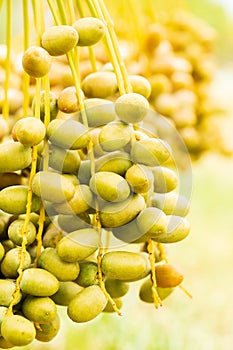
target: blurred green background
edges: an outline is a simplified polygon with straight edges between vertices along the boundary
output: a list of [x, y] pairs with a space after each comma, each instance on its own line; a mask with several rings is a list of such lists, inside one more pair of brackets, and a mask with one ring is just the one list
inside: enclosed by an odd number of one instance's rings
[[[79, 325], [68, 320], [65, 308], [60, 308], [62, 323], [60, 334], [51, 343], [45, 344], [38, 342], [22, 349], [45, 350], [131, 350], [135, 349], [146, 350], [231, 350], [233, 346], [232, 317], [233, 313], [233, 280], [232, 276], [233, 256], [233, 160], [219, 155], [207, 155], [193, 164], [193, 185], [191, 207], [191, 211], [188, 217], [192, 227], [190, 235], [182, 242], [169, 245], [168, 249], [170, 261], [182, 268], [185, 276], [184, 285], [193, 296], [190, 300], [179, 288], [165, 301], [163, 306], [157, 310], [151, 305], [140, 302], [138, 297], [139, 283], [132, 283], [130, 293], [124, 297], [123, 317], [113, 314], [103, 314], [87, 324]], [[223, 100], [228, 109], [229, 117], [232, 121], [233, 99], [233, 41], [232, 37], [233, 27], [233, 20], [229, 11], [225, 11], [219, 3], [208, 1], [187, 0], [188, 8], [195, 14], [204, 19], [218, 30], [219, 36], [217, 51], [219, 62], [219, 67], [214, 84], [215, 91]], [[4, 43], [4, 7], [0, 17], [0, 41]], [[20, 18], [17, 19], [15, 33], [20, 26]]]

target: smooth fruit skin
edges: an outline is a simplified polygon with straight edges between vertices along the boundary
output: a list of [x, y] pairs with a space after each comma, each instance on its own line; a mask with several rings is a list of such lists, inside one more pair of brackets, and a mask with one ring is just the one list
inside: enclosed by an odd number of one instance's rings
[[59, 281], [70, 281], [75, 280], [78, 276], [80, 270], [79, 265], [77, 262], [67, 262], [61, 259], [61, 258], [56, 250], [56, 249], [48, 247], [43, 251], [39, 257], [38, 262], [38, 266], [48, 271], [54, 275]]
[[[23, 219], [17, 219], [10, 223], [10, 224], [8, 228], [8, 235], [9, 239], [17, 245], [19, 246], [22, 244], [23, 238], [23, 228], [25, 220]], [[36, 237], [36, 233], [37, 233], [35, 225], [30, 221], [29, 220], [27, 227], [27, 244], [29, 245], [34, 242], [34, 241]]]
[[171, 264], [167, 263], [163, 263], [165, 264], [159, 264], [155, 266], [155, 271], [157, 286], [163, 288], [172, 288], [177, 286], [182, 283], [184, 277], [182, 272], [175, 266]]
[[[17, 247], [10, 250], [5, 254], [4, 258], [1, 263], [1, 271], [3, 275], [7, 278], [11, 278], [13, 279], [18, 277], [18, 270], [20, 263], [20, 262], [22, 255], [22, 251], [21, 247]], [[25, 253], [24, 263], [22, 267], [23, 270], [30, 267], [31, 261], [31, 257], [27, 250]]]
[[61, 25], [57, 26], [52, 26], [46, 29], [46, 31], [42, 34], [41, 41], [42, 47], [47, 50], [50, 55], [53, 56], [59, 56], [65, 54], [75, 47], [77, 44], [79, 37], [77, 32], [72, 26], [64, 25]]
[[42, 297], [28, 296], [23, 302], [22, 306], [22, 310], [25, 317], [31, 321], [36, 323], [43, 324], [51, 322], [55, 319], [57, 312], [56, 304], [55, 304], [53, 300], [48, 297]]
[[36, 331], [33, 323], [24, 317], [19, 315], [12, 315], [10, 316], [6, 316], [3, 321], [2, 324], [1, 328], [2, 336], [13, 345], [16, 346], [25, 346], [29, 344], [35, 339]]
[[[145, 302], [148, 303], [152, 303], [154, 302], [153, 298], [152, 289], [152, 284], [151, 277], [150, 279], [146, 279], [142, 284], [140, 288], [139, 295], [140, 299]], [[156, 290], [161, 300], [163, 300], [167, 297], [173, 292], [174, 288], [169, 287], [165, 288], [157, 287]]]
[[188, 220], [186, 218], [174, 215], [168, 215], [167, 218], [168, 222], [167, 231], [166, 233], [160, 236], [154, 238], [155, 241], [162, 243], [174, 243], [180, 241], [184, 239], [189, 235], [190, 229], [190, 224]]
[[41, 47], [37, 46], [30, 46], [24, 53], [22, 58], [22, 62], [23, 68], [28, 75], [35, 78], [40, 78], [44, 76], [49, 72], [51, 65], [51, 58], [49, 54], [46, 50]]
[[32, 184], [32, 190], [35, 194], [43, 199], [54, 203], [58, 203], [63, 202], [72, 198], [75, 192], [75, 188], [73, 184], [65, 177], [60, 174], [53, 172], [45, 171], [37, 172], [33, 179]]
[[105, 281], [105, 287], [108, 292], [111, 296], [113, 298], [119, 298], [124, 296], [129, 290], [129, 284], [123, 281], [118, 280], [114, 279], [107, 278]]
[[72, 321], [79, 323], [88, 322], [96, 317], [102, 312], [105, 307], [107, 303], [107, 299], [100, 287], [96, 285], [92, 285], [83, 289], [82, 291], [78, 293], [74, 299], [69, 303], [67, 311], [68, 315]]
[[17, 121], [14, 126], [12, 132], [15, 136], [16, 140], [17, 140], [25, 146], [29, 146], [31, 147], [37, 145], [44, 139], [46, 132], [46, 128], [42, 121], [34, 117], [26, 117]]
[[131, 196], [124, 201], [116, 203], [111, 203], [106, 205], [101, 209], [100, 216], [100, 220], [103, 227], [107, 227], [112, 228], [122, 226], [126, 224], [135, 218], [138, 214], [145, 206], [145, 201], [142, 196], [138, 194], [133, 194], [135, 195]]
[[138, 227], [142, 235], [146, 234], [150, 237], [156, 237], [165, 234], [167, 229], [167, 218], [163, 211], [157, 208], [152, 207], [148, 207], [144, 209], [143, 209], [136, 219]]
[[100, 237], [96, 229], [90, 228], [85, 228], [75, 231], [68, 234], [60, 240], [57, 246], [57, 250], [58, 254], [62, 260], [69, 262], [75, 262], [80, 261], [85, 259], [92, 254], [97, 250], [100, 244]]
[[57, 305], [68, 306], [70, 302], [83, 288], [75, 282], [71, 281], [59, 281], [59, 288], [57, 292], [50, 297]]
[[[28, 187], [26, 186], [19, 185], [17, 186], [12, 186], [5, 188], [1, 191], [0, 192], [0, 209], [7, 213], [16, 215], [25, 214], [26, 212], [27, 199]], [[32, 206], [31, 210], [32, 212], [36, 212], [40, 210], [41, 203], [41, 199], [33, 193], [32, 200]]]
[[122, 95], [116, 100], [115, 107], [116, 114], [118, 115], [119, 119], [126, 123], [137, 123], [143, 120], [147, 113], [149, 109], [149, 104], [146, 98], [143, 96], [137, 93], [128, 93]]
[[31, 163], [31, 148], [27, 146], [25, 146], [18, 142], [8, 141], [1, 144], [0, 145], [0, 173], [4, 173], [9, 172], [20, 170], [27, 168]]
[[110, 96], [113, 96], [118, 90], [117, 80], [116, 77], [115, 73], [109, 72], [102, 72], [101, 71], [97, 72], [91, 73], [84, 78], [82, 82], [82, 89], [86, 97], [91, 98], [99, 98], [104, 99]]
[[96, 172], [91, 178], [89, 184], [92, 191], [98, 196], [104, 200], [111, 202], [119, 202], [123, 201], [129, 197], [130, 193], [130, 188], [126, 180], [121, 176], [112, 172]]
[[30, 268], [23, 271], [22, 279], [21, 280], [20, 287], [23, 293], [35, 296], [50, 296], [55, 293], [56, 293], [59, 287], [59, 283], [57, 279], [54, 275], [47, 271], [41, 268]]
[[134, 281], [139, 280], [144, 277], [149, 273], [149, 267], [147, 259], [142, 253], [131, 252], [125, 251], [114, 251], [104, 254], [102, 260], [102, 271], [107, 277], [111, 279], [115, 279], [123, 281]]
[[78, 19], [75, 23], [74, 21], [73, 26], [74, 27], [78, 34], [79, 39], [77, 45], [80, 46], [91, 46], [95, 44], [101, 40], [105, 34], [105, 24], [100, 19], [92, 17], [86, 17]]

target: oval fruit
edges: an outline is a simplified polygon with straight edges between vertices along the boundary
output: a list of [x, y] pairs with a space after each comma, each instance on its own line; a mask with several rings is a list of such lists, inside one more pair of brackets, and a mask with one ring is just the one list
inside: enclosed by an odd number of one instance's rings
[[[10, 224], [8, 228], [8, 236], [10, 240], [14, 243], [19, 246], [22, 244], [23, 238], [23, 229], [25, 221], [24, 219], [17, 219], [10, 223]], [[29, 220], [27, 227], [27, 244], [29, 245], [35, 241], [37, 231], [35, 225], [30, 221]]]
[[91, 190], [98, 196], [102, 199], [111, 202], [120, 202], [126, 200], [130, 194], [130, 188], [126, 180], [121, 176], [115, 173], [111, 172], [107, 172], [101, 171], [103, 172], [98, 172], [94, 174], [91, 178], [89, 183], [90, 187]]
[[36, 329], [36, 339], [41, 342], [49, 342], [58, 334], [60, 327], [60, 318], [58, 314], [57, 314], [55, 318], [52, 322], [44, 324], [39, 324], [41, 325], [37, 328]]
[[154, 178], [154, 191], [158, 193], [165, 193], [169, 192], [173, 190], [177, 187], [178, 183], [178, 178], [175, 172], [172, 170], [166, 167], [160, 166], [155, 166], [152, 171]]
[[134, 194], [134, 195], [121, 202], [117, 203], [112, 203], [105, 205], [101, 209], [100, 216], [100, 220], [103, 227], [107, 227], [112, 228], [122, 226], [126, 224], [135, 218], [138, 214], [145, 206], [145, 201], [142, 196], [138, 194]]
[[32, 77], [36, 78], [40, 78], [46, 75], [49, 71], [51, 67], [51, 58], [49, 54], [44, 48], [37, 46], [31, 46], [23, 53], [22, 62], [23, 68], [26, 73]]
[[81, 160], [79, 154], [77, 150], [66, 150], [59, 147], [53, 146], [50, 149], [49, 162], [49, 166], [63, 173], [69, 174], [73, 174], [77, 173], [80, 165]]
[[167, 218], [163, 211], [157, 208], [151, 207], [147, 207], [140, 212], [136, 219], [138, 227], [142, 235], [148, 235], [148, 237], [156, 237], [165, 234], [167, 229]]
[[44, 138], [46, 134], [46, 128], [42, 121], [34, 117], [26, 117], [21, 119], [20, 119], [15, 123], [13, 128], [12, 133], [15, 139], [25, 146], [29, 146], [31, 147], [39, 144]]
[[104, 254], [102, 260], [102, 270], [106, 277], [123, 281], [134, 281], [139, 280], [145, 277], [150, 271], [148, 258], [147, 258], [141, 253], [132, 252], [124, 251], [114, 251]]
[[[21, 247], [17, 247], [10, 250], [5, 254], [4, 258], [1, 263], [1, 271], [3, 275], [7, 278], [11, 278], [13, 279], [18, 277], [18, 270], [22, 256], [22, 249]], [[31, 259], [30, 255], [26, 250], [24, 253], [24, 262], [22, 268], [24, 270], [30, 267], [31, 263]]]
[[153, 183], [154, 177], [153, 179], [152, 171], [145, 166], [138, 164], [134, 164], [126, 171], [125, 178], [131, 186], [134, 193], [143, 193], [148, 192], [151, 187]]
[[9, 172], [20, 170], [27, 168], [31, 163], [31, 148], [27, 146], [25, 146], [18, 142], [8, 141], [1, 144], [0, 145], [0, 173], [4, 173]]
[[119, 119], [126, 123], [137, 123], [143, 120], [147, 113], [149, 109], [149, 104], [146, 98], [143, 96], [137, 93], [127, 93], [122, 95], [116, 100], [115, 105], [115, 109], [117, 116], [118, 114]]
[[42, 324], [51, 322], [55, 319], [57, 312], [56, 304], [55, 304], [53, 300], [48, 297], [41, 297], [29, 296], [24, 299], [22, 306], [22, 310], [25, 317], [31, 321], [34, 322]]
[[190, 231], [190, 224], [188, 220], [186, 218], [178, 216], [172, 215], [168, 215], [167, 218], [168, 221], [167, 232], [163, 235], [154, 238], [155, 241], [162, 243], [174, 243], [182, 240], [187, 237]]
[[70, 281], [75, 280], [78, 276], [80, 270], [79, 265], [77, 262], [69, 262], [62, 260], [57, 251], [53, 248], [47, 247], [49, 248], [44, 249], [40, 256], [39, 257], [38, 262], [38, 266], [48, 271], [54, 275], [59, 281]]
[[86, 322], [91, 320], [98, 316], [103, 310], [107, 303], [107, 299], [100, 287], [96, 285], [93, 285], [85, 288], [74, 297], [71, 301], [68, 306], [67, 313], [71, 320], [75, 322], [80, 323]]
[[114, 105], [114, 103], [108, 100], [103, 99], [99, 98], [89, 98], [85, 100], [84, 101], [84, 105], [85, 107], [87, 120], [89, 127], [99, 127], [97, 126], [105, 125], [113, 121], [116, 117]]
[[73, 26], [74, 27], [78, 34], [79, 39], [77, 45], [80, 46], [91, 46], [95, 44], [102, 39], [102, 38], [105, 34], [105, 26], [104, 22], [97, 18], [93, 17], [86, 17], [78, 19], [75, 23], [74, 21]]
[[86, 97], [91, 98], [100, 98], [104, 99], [115, 94], [118, 90], [117, 80], [116, 77], [115, 73], [111, 72], [102, 72], [101, 71], [97, 72], [91, 73], [84, 78], [82, 82], [82, 89]]
[[129, 284], [123, 281], [118, 280], [114, 279], [107, 278], [105, 281], [105, 287], [107, 291], [111, 296], [113, 298], [118, 298], [122, 297], [127, 294], [127, 293], [129, 290]]
[[[139, 295], [140, 299], [145, 302], [149, 303], [153, 303], [154, 302], [153, 298], [152, 289], [152, 283], [151, 279], [146, 279], [142, 284], [140, 288]], [[174, 288], [168, 287], [169, 288], [165, 288], [157, 287], [156, 290], [161, 300], [163, 300], [167, 297], [173, 292]]]
[[2, 336], [10, 343], [15, 346], [25, 346], [29, 344], [35, 339], [36, 331], [33, 323], [24, 317], [20, 315], [11, 315], [5, 317], [2, 323], [1, 330]]
[[98, 233], [95, 229], [91, 228], [85, 228], [70, 233], [68, 234], [60, 240], [57, 246], [57, 252], [61, 259], [68, 262], [74, 262], [85, 259], [92, 254], [98, 249], [100, 242], [100, 237]]
[[60, 25], [56, 26], [52, 26], [46, 29], [46, 30], [42, 35], [41, 40], [41, 44], [44, 49], [46, 49], [51, 56], [59, 56], [65, 54], [75, 47], [78, 41], [79, 37], [77, 32], [72, 26], [64, 25]]
[[155, 266], [155, 271], [157, 286], [163, 288], [172, 288], [177, 286], [182, 283], [184, 277], [182, 272], [176, 267], [174, 265], [167, 263], [163, 263], [165, 264], [159, 264]]
[[[28, 190], [27, 186], [17, 185], [19, 186], [11, 186], [4, 189], [0, 191], [0, 209], [7, 213], [16, 215], [25, 214], [26, 212], [27, 198]], [[41, 199], [33, 193], [32, 198], [32, 206], [31, 210], [32, 212], [36, 212], [40, 210], [41, 204]]]
[[156, 166], [161, 164], [168, 160], [170, 156], [170, 151], [167, 144], [162, 140], [161, 139], [153, 138], [146, 138], [138, 141], [135, 141], [132, 145], [131, 149], [131, 153], [130, 153], [132, 161], [136, 163], [140, 163], [149, 166]]
[[57, 292], [51, 296], [51, 298], [57, 305], [68, 306], [70, 302], [83, 288], [83, 287], [72, 281], [59, 281], [59, 288]]
[[65, 177], [60, 174], [52, 172], [46, 171], [39, 171], [34, 177], [32, 183], [32, 191], [38, 196], [45, 200], [55, 203], [59, 203], [64, 201], [69, 200], [73, 197], [75, 190], [74, 185]]
[[125, 124], [121, 122], [111, 122], [113, 123], [109, 123], [102, 128], [99, 135], [99, 142], [103, 150], [109, 152], [115, 151], [127, 145], [130, 141], [132, 137], [133, 133], [133, 129], [131, 125]]
[[39, 268], [30, 268], [25, 270], [24, 269], [20, 285], [20, 287], [23, 293], [35, 296], [49, 296], [53, 294], [57, 291], [59, 287], [59, 283], [57, 279], [53, 274], [46, 270]]
[[92, 261], [82, 261], [84, 262], [80, 262], [80, 272], [76, 281], [77, 284], [83, 287], [87, 287], [91, 285], [95, 285], [99, 283], [98, 276], [98, 267], [96, 263]]
[[48, 124], [47, 131], [47, 136], [50, 142], [55, 145], [59, 147], [73, 150], [77, 149], [81, 149], [88, 146], [90, 140], [90, 136], [87, 128], [81, 123], [75, 120], [71, 119], [64, 120], [60, 119], [55, 119]]

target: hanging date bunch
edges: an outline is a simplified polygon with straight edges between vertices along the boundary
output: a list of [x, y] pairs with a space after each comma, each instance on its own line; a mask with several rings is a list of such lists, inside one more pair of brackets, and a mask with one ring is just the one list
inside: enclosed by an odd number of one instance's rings
[[[143, 2], [137, 1], [129, 1], [126, 7], [124, 1], [114, 2], [110, 0], [108, 5], [114, 19], [117, 24], [116, 29], [120, 42], [121, 50], [124, 55], [127, 68], [131, 76], [139, 74], [147, 78], [151, 85], [151, 93], [148, 98], [152, 108], [172, 122], [185, 142], [193, 162], [206, 153], [218, 153], [222, 155], [232, 156], [232, 146], [231, 139], [226, 132], [229, 122], [227, 108], [215, 90], [218, 61], [216, 50], [219, 38], [217, 31], [206, 22], [188, 11], [188, 2], [184, 1], [174, 2], [165, 2], [147, 0]], [[117, 14], [122, 13], [121, 19]], [[134, 18], [130, 23], [129, 18]], [[142, 31], [142, 27], [148, 29]]]
[[[112, 21], [102, 0], [66, 1], [31, 1], [35, 34], [31, 44], [29, 14], [30, 8], [27, 0], [22, 5], [24, 24], [23, 51], [13, 54], [11, 32], [12, 1], [6, 1], [7, 18], [6, 44], [2, 49], [1, 71], [4, 72], [0, 136], [0, 348], [29, 345], [35, 339], [42, 342], [48, 342], [56, 336], [61, 325], [57, 305], [66, 307], [68, 317], [77, 324], [91, 321], [103, 312], [114, 312], [120, 316], [125, 295], [133, 282], [140, 282], [138, 296], [141, 301], [154, 304], [156, 308], [163, 305], [163, 300], [178, 287], [188, 294], [182, 284], [184, 276], [180, 269], [168, 260], [166, 245], [186, 239], [190, 231], [190, 225], [188, 221], [190, 182], [187, 190], [182, 183], [182, 170], [177, 165], [177, 155], [168, 142], [172, 134], [177, 140], [177, 148], [188, 168], [189, 158], [186, 149], [175, 128], [162, 117], [155, 116], [153, 130], [148, 127], [147, 119], [154, 113], [149, 107], [148, 98], [151, 92], [151, 85], [145, 77], [137, 77], [131, 82], [121, 57]], [[93, 48], [104, 44], [112, 68], [99, 67]], [[91, 71], [83, 77], [80, 58], [88, 53]], [[45, 17], [48, 13], [52, 19], [51, 23], [45, 25]]]

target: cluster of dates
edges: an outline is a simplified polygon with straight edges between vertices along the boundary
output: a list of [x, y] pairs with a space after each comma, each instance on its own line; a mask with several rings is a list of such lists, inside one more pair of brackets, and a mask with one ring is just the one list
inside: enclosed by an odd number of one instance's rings
[[[68, 86], [57, 95], [53, 92], [40, 91], [39, 120], [36, 116], [38, 109], [38, 96], [32, 100], [32, 115], [14, 119], [13, 126], [1, 119], [5, 128], [0, 145], [0, 266], [0, 348], [27, 345], [35, 339], [46, 343], [55, 337], [60, 327], [57, 305], [66, 306], [69, 318], [78, 323], [90, 321], [103, 312], [111, 312], [122, 307], [122, 298], [128, 291], [131, 282], [142, 280], [139, 294], [142, 301], [153, 303], [156, 295], [160, 301], [170, 294], [183, 280], [183, 274], [165, 259], [161, 244], [180, 241], [189, 234], [190, 226], [186, 218], [189, 208], [188, 200], [176, 191], [179, 181], [174, 165], [172, 150], [166, 141], [146, 131], [140, 125], [146, 118], [149, 112], [148, 98], [150, 90], [150, 83], [144, 77], [135, 77], [132, 81], [132, 92], [119, 95], [116, 74], [112, 71], [102, 70], [87, 75], [81, 82], [84, 109], [80, 108], [76, 86]], [[23, 70], [35, 80], [48, 74], [52, 66], [51, 57], [66, 54], [77, 45], [88, 46], [95, 44], [105, 35], [105, 24], [96, 18], [84, 18], [77, 21], [73, 26], [61, 25], [50, 27], [42, 35], [41, 46], [33, 46], [24, 52], [22, 62]], [[49, 109], [50, 122], [45, 126], [46, 109]], [[130, 251], [130, 244], [138, 245], [138, 251]], [[35, 174], [30, 178], [35, 165]], [[146, 249], [149, 244], [153, 249]], [[30, 204], [29, 216], [27, 210]]]

